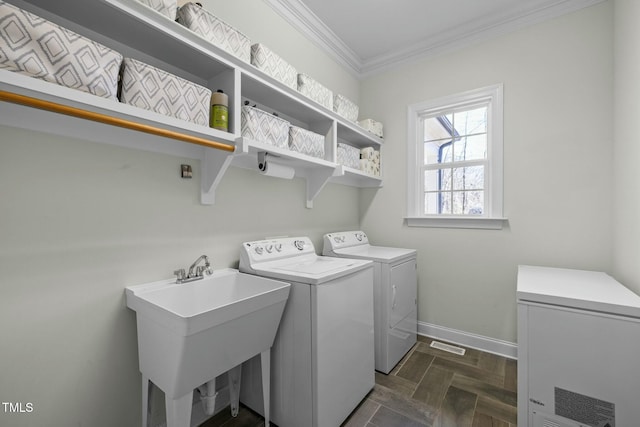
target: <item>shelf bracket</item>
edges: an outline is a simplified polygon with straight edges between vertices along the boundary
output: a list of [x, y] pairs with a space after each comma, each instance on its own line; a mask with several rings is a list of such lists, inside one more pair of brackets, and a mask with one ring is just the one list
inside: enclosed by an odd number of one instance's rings
[[233, 156], [229, 153], [223, 153], [218, 150], [207, 148], [201, 160], [201, 203], [204, 205], [213, 205], [215, 202], [215, 191], [225, 173], [232, 162]]
[[313, 201], [324, 187], [332, 176], [333, 176], [334, 170], [333, 168], [317, 169], [309, 170], [306, 175], [306, 191], [307, 193], [306, 208], [310, 209], [313, 208]]

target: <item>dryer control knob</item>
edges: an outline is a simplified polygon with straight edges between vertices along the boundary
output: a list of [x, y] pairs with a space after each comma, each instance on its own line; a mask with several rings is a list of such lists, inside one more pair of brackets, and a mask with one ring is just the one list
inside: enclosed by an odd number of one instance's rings
[[334, 236], [334, 240], [336, 243], [340, 243], [341, 239], [339, 236]]
[[279, 252], [282, 250], [282, 244], [280, 243], [276, 243], [274, 247], [275, 247], [276, 251]]
[[305, 243], [303, 240], [295, 240], [294, 243], [293, 243], [296, 248], [301, 251], [302, 250], [304, 249]]
[[273, 250], [273, 246], [272, 244], [267, 244], [265, 247], [265, 251], [266, 249], [267, 253], [271, 253]]
[[261, 255], [263, 254], [263, 250], [264, 250], [262, 246], [256, 246], [254, 250], [256, 254]]
[[362, 241], [363, 240], [363, 236], [365, 236], [361, 233], [356, 233], [356, 235], [355, 236], [358, 241]]

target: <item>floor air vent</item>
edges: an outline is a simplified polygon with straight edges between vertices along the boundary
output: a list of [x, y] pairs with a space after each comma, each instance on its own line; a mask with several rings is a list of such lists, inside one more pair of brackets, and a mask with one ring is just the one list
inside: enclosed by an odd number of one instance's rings
[[456, 354], [462, 356], [464, 356], [466, 350], [462, 348], [450, 345], [436, 341], [432, 341], [430, 345], [430, 347], [445, 351]]

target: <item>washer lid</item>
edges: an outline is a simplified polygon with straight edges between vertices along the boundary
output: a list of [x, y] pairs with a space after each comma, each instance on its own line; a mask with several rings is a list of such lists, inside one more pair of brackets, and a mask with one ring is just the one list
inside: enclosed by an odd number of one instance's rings
[[518, 269], [517, 286], [517, 296], [518, 302], [525, 302], [543, 303], [596, 311], [606, 313], [629, 316], [640, 318], [640, 297], [632, 291], [605, 273], [601, 272], [520, 265]]
[[416, 257], [416, 250], [412, 249], [396, 248], [391, 247], [375, 246], [367, 244], [366, 245], [354, 246], [346, 248], [336, 249], [330, 255], [360, 259], [366, 259], [383, 263], [394, 263], [399, 261]]
[[268, 263], [263, 263], [252, 266], [255, 274], [285, 280], [311, 284], [319, 284], [369, 268], [373, 265], [371, 261], [351, 259], [320, 256], [314, 254], [307, 256], [280, 260]]

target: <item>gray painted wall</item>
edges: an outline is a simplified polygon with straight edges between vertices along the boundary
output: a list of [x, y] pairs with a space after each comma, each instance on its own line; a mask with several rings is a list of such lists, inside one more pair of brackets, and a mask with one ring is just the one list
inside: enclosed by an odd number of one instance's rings
[[[279, 235], [308, 235], [321, 248], [323, 233], [359, 227], [358, 189], [329, 183], [314, 201], [314, 209], [305, 209], [306, 191], [304, 179], [285, 180], [263, 177], [251, 171], [233, 168], [222, 178], [213, 207], [200, 205], [200, 166], [198, 161], [93, 143], [7, 127], [0, 128], [0, 402], [32, 402], [33, 412], [25, 414], [7, 414], [0, 405], [0, 426], [76, 426], [131, 427], [140, 425], [141, 392], [138, 365], [135, 313], [126, 308], [123, 287], [171, 277], [175, 268], [188, 267], [200, 254], [209, 254], [215, 268], [237, 267], [241, 242]], [[204, 5], [255, 40], [265, 43], [307, 73], [358, 99], [358, 82], [297, 32], [260, 0], [240, 2], [210, 2]], [[192, 181], [179, 178], [180, 164], [190, 163], [195, 171]], [[154, 423], [162, 418], [162, 409], [154, 411]]]
[[[451, 53], [398, 68], [364, 80], [361, 85], [362, 117], [384, 117], [385, 141], [383, 163], [384, 187], [376, 192], [365, 190], [361, 192], [361, 223], [374, 243], [417, 248], [419, 261], [419, 321], [510, 342], [516, 342], [515, 286], [517, 264], [534, 264], [611, 271], [612, 137], [612, 2], [607, 2]], [[510, 220], [503, 230], [462, 230], [406, 227], [403, 223], [407, 205], [406, 169], [407, 105], [487, 86], [504, 83], [504, 214]]]
[[[203, 252], [212, 257], [216, 268], [237, 266], [239, 243], [267, 235], [306, 234], [319, 246], [323, 232], [363, 227], [375, 243], [418, 248], [420, 269], [419, 314], [421, 321], [503, 340], [515, 341], [515, 272], [519, 262], [609, 271], [640, 293], [638, 227], [634, 221], [640, 208], [635, 124], [638, 108], [638, 64], [636, 19], [638, 7], [633, 0], [615, 0], [616, 47], [615, 78], [613, 64], [614, 9], [611, 1], [445, 55], [398, 68], [358, 82], [259, 0], [236, 2], [205, 0], [204, 5], [252, 38], [265, 43], [299, 69], [360, 103], [362, 114], [385, 122], [384, 188], [366, 191], [328, 184], [309, 211], [304, 208], [305, 189], [303, 180], [283, 181], [232, 168], [222, 180], [214, 206], [199, 205], [199, 162], [0, 126], [0, 285], [2, 292], [0, 300], [0, 400], [34, 403], [34, 413], [23, 415], [0, 414], [0, 424], [15, 426], [48, 425], [139, 426], [140, 408], [140, 379], [137, 364], [135, 314], [125, 307], [123, 287], [169, 277], [174, 268], [187, 265]], [[505, 213], [510, 222], [503, 231], [406, 228], [403, 224], [406, 202], [406, 106], [412, 103], [500, 82], [505, 84]], [[177, 177], [180, 163], [193, 165], [195, 180], [187, 181]], [[613, 81], [619, 119], [613, 120]], [[611, 128], [617, 131], [614, 146]]]
[[614, 17], [615, 63], [614, 91], [615, 95], [614, 116], [614, 128], [615, 141], [613, 153], [614, 177], [613, 192], [615, 196], [614, 207], [614, 276], [640, 295], [640, 170], [638, 163], [640, 156], [640, 136], [637, 125], [640, 114], [640, 83], [638, 77], [640, 73], [640, 29], [637, 24], [640, 13], [640, 3], [632, 0], [616, 0]]

